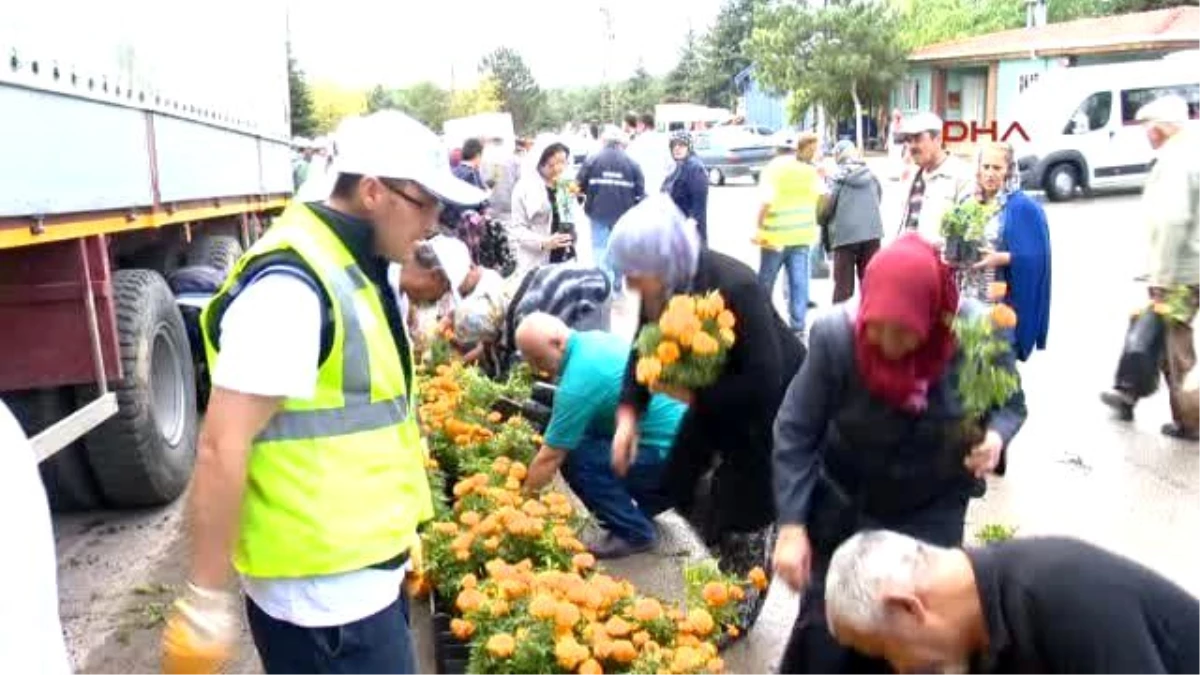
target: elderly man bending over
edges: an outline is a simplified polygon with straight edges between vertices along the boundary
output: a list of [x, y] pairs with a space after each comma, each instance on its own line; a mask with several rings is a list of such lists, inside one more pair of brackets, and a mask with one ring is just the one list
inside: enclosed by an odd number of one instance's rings
[[973, 550], [945, 549], [894, 532], [872, 531], [857, 534], [841, 545], [832, 557], [826, 583], [826, 609], [829, 628], [839, 642], [871, 656], [884, 658], [899, 672], [1065, 673], [1200, 673], [1200, 602], [1173, 583], [1134, 562], [1078, 540], [1062, 538], [1017, 539]]
[[608, 532], [606, 536], [589, 547], [598, 558], [615, 558], [649, 550], [657, 536], [652, 518], [669, 506], [658, 490], [665, 463], [686, 407], [662, 394], [653, 397], [639, 424], [636, 458], [626, 475], [618, 476], [613, 469], [611, 452], [618, 403], [630, 347], [621, 337], [602, 331], [574, 331], [558, 318], [544, 313], [533, 313], [522, 321], [516, 331], [516, 345], [530, 365], [557, 377], [557, 388], [550, 421], [544, 436], [544, 443], [530, 466], [524, 488], [531, 492], [543, 488], [561, 467], [566, 482]]

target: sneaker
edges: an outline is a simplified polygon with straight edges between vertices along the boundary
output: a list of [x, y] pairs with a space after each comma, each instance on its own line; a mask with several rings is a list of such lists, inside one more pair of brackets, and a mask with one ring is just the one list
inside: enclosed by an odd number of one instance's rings
[[1189, 430], [1173, 422], [1165, 424], [1161, 427], [1161, 433], [1166, 436], [1175, 439], [1195, 442], [1200, 440], [1200, 433], [1196, 430]]
[[1134, 407], [1137, 401], [1123, 392], [1116, 389], [1103, 392], [1100, 397], [1102, 402], [1113, 410], [1121, 421], [1131, 421], [1133, 418]]
[[604, 537], [589, 546], [591, 553], [600, 560], [621, 558], [651, 550], [654, 544], [653, 540], [635, 544], [608, 532]]

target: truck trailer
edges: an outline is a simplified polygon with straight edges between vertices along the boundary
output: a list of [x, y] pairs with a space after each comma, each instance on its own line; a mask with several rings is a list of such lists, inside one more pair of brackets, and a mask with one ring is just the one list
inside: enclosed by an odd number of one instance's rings
[[198, 418], [196, 365], [179, 303], [165, 279], [183, 265], [206, 265], [225, 273], [286, 203], [292, 191], [286, 12], [281, 2], [155, 3], [139, 0], [81, 3], [54, 1], [0, 4], [0, 321], [0, 394], [32, 438], [52, 506], [59, 510], [153, 506], [172, 502], [187, 487], [195, 459]]

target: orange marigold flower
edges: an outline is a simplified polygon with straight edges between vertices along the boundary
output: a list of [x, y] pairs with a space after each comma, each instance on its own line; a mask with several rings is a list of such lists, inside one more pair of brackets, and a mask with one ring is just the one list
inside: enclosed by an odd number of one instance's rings
[[490, 603], [489, 610], [492, 616], [497, 617], [503, 617], [508, 615], [511, 611], [511, 607], [507, 601], [503, 599], [496, 599]]
[[733, 329], [736, 324], [736, 317], [730, 310], [722, 310], [717, 316], [717, 322], [719, 327], [722, 328]]
[[589, 553], [578, 553], [572, 557], [572, 564], [575, 569], [580, 571], [590, 569], [594, 567], [596, 563], [595, 557]]
[[729, 593], [730, 599], [736, 602], [739, 602], [745, 599], [745, 593], [741, 586], [737, 585], [729, 585]]
[[578, 671], [579, 675], [603, 675], [604, 671], [600, 663], [596, 659], [590, 658], [581, 664]]
[[633, 604], [633, 617], [638, 621], [644, 623], [654, 621], [660, 619], [663, 615], [663, 610], [661, 605], [658, 600], [651, 598], [640, 598]]
[[707, 333], [703, 332], [697, 332], [693, 340], [692, 349], [695, 354], [699, 356], [708, 356], [717, 354], [719, 350], [720, 346], [716, 339]]
[[658, 344], [655, 352], [657, 357], [664, 366], [668, 366], [678, 361], [681, 355], [679, 345], [670, 340], [666, 340]]
[[460, 580], [460, 589], [473, 589], [477, 588], [478, 582], [476, 575], [471, 573], [467, 573]]
[[450, 623], [450, 629], [453, 636], [461, 641], [465, 641], [471, 637], [475, 630], [474, 624], [470, 621], [457, 618], [453, 618]]
[[479, 591], [471, 587], [460, 592], [456, 600], [455, 606], [462, 614], [467, 614], [478, 610], [484, 601], [486, 597]]
[[769, 580], [763, 568], [759, 567], [755, 567], [748, 573], [748, 580], [757, 590], [761, 591], [766, 590], [769, 584]]
[[696, 301], [693, 297], [685, 295], [676, 295], [670, 299], [667, 309], [667, 313], [682, 315], [695, 315], [696, 311]]
[[657, 357], [643, 357], [638, 360], [636, 367], [636, 377], [638, 382], [642, 384], [652, 384], [658, 380], [662, 373], [663, 365]]
[[506, 633], [499, 633], [490, 637], [487, 642], [485, 648], [491, 656], [502, 659], [511, 657], [515, 650], [516, 644], [513, 636]]
[[704, 636], [709, 635], [715, 629], [715, 623], [710, 613], [706, 610], [697, 608], [688, 612], [687, 617], [687, 621], [691, 628], [697, 635]]
[[480, 514], [474, 511], [464, 511], [459, 517], [459, 522], [468, 527], [472, 527], [478, 524], [481, 520]]
[[501, 422], [503, 417], [501, 413], [497, 411], [493, 411], [487, 415], [487, 420], [492, 423], [497, 423]]
[[720, 338], [727, 348], [733, 346], [737, 340], [734, 332], [732, 329], [722, 328], [719, 331]]
[[729, 600], [729, 594], [725, 583], [714, 581], [706, 584], [702, 590], [702, 596], [706, 604], [711, 607], [719, 608], [725, 605]]
[[631, 640], [634, 646], [640, 648], [650, 641], [650, 634], [646, 631], [642, 630], [637, 632], [632, 635]]
[[618, 616], [612, 616], [605, 625], [605, 632], [610, 636], [617, 638], [622, 638], [630, 634], [633, 630], [634, 626]]
[[523, 463], [516, 461], [512, 463], [511, 467], [507, 473], [509, 478], [514, 478], [519, 481], [524, 480], [527, 475], [527, 468]]
[[628, 664], [633, 662], [637, 657], [638, 651], [631, 641], [622, 639], [613, 641], [610, 651], [610, 658], [620, 664]]
[[554, 617], [556, 627], [564, 630], [571, 629], [580, 621], [581, 613], [577, 606], [569, 602], [558, 602], [556, 606]]
[[555, 654], [556, 660], [559, 666], [568, 671], [573, 671], [581, 662], [589, 657], [590, 653], [587, 647], [579, 644], [573, 636], [566, 636], [557, 641], [555, 647]]
[[989, 283], [987, 290], [987, 297], [989, 300], [996, 301], [1004, 299], [1007, 295], [1008, 289], [1007, 283], [1000, 281]]
[[1009, 329], [1014, 328], [1017, 324], [1018, 317], [1014, 310], [1009, 306], [1004, 304], [997, 304], [992, 308], [991, 315], [991, 319], [998, 328], [1005, 329]]
[[724, 673], [725, 664], [722, 658], [718, 657], [714, 657], [709, 660], [706, 667], [707, 672], [717, 675]]
[[537, 619], [548, 619], [556, 616], [558, 604], [556, 600], [551, 596], [547, 594], [539, 594], [529, 603], [528, 610], [530, 615]]

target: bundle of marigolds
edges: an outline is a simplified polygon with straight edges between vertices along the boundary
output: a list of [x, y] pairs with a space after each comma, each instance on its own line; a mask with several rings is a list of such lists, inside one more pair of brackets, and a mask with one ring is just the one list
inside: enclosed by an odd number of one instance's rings
[[748, 585], [766, 586], [766, 575], [757, 569], [745, 583], [721, 574], [713, 563], [688, 570], [686, 608], [665, 607], [659, 600], [639, 594], [632, 584], [595, 571], [595, 560], [578, 539], [579, 519], [565, 496], [551, 491], [536, 498], [523, 498], [518, 488], [526, 467], [518, 462], [499, 457], [486, 469], [455, 484], [452, 519], [431, 524], [425, 535], [426, 569], [441, 597], [452, 601], [457, 617], [451, 621], [451, 633], [470, 644], [469, 673], [721, 673], [724, 665], [718, 654], [717, 638], [737, 632], [738, 603], [745, 597]]
[[727, 358], [728, 351], [735, 342], [735, 318], [717, 291], [703, 296], [673, 296], [658, 322], [644, 327], [636, 338], [639, 358], [636, 368], [636, 376], [639, 383], [649, 386], [662, 385], [694, 390], [709, 386], [718, 378]]

